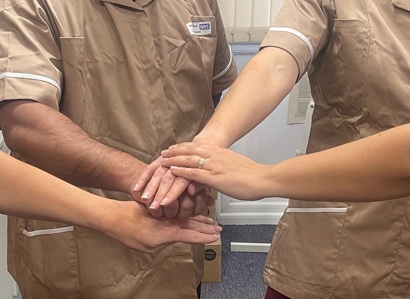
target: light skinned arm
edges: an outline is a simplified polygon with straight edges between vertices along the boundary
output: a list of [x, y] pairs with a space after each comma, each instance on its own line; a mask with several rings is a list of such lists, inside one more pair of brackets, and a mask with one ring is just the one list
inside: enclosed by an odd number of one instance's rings
[[194, 142], [214, 144], [223, 147], [228, 147], [249, 132], [261, 122], [275, 109], [291, 90], [295, 83], [298, 75], [298, 67], [293, 57], [287, 52], [281, 49], [272, 47], [267, 47], [258, 52], [245, 66], [217, 108], [214, 114], [201, 132], [194, 138]]
[[[291, 90], [295, 83], [298, 75], [298, 68], [295, 60], [289, 53], [279, 48], [269, 47], [263, 49], [247, 63], [217, 108], [214, 114], [201, 132], [194, 138], [194, 142], [213, 144], [223, 147], [228, 147], [249, 132], [267, 117], [280, 103]], [[188, 186], [188, 182], [180, 180], [176, 181], [167, 178], [161, 181], [155, 179], [147, 188], [152, 196], [158, 194], [154, 200], [163, 206], [167, 206], [173, 203]], [[148, 168], [139, 179], [139, 185], [140, 191], [151, 178], [153, 172], [152, 168]], [[198, 186], [191, 184], [187, 190], [192, 194], [196, 194]]]
[[[163, 165], [171, 168], [172, 172], [176, 175], [208, 185], [227, 195], [238, 199], [249, 200], [255, 200], [268, 197], [279, 197], [303, 200], [326, 201], [375, 201], [399, 198], [410, 195], [410, 125], [403, 125], [367, 138], [327, 150], [290, 159], [274, 165], [265, 165], [257, 163], [248, 158], [228, 150], [213, 145], [190, 143], [182, 144], [163, 152]], [[197, 169], [200, 156], [205, 158], [204, 169]]]
[[85, 227], [98, 231], [116, 239], [132, 249], [148, 253], [153, 253], [174, 242], [199, 243], [210, 243], [217, 239], [221, 228], [210, 224], [214, 221], [204, 216], [200, 216], [184, 221], [162, 218], [154, 218], [138, 203], [131, 201], [116, 201], [94, 195], [67, 183], [39, 169], [29, 165], [0, 152], [0, 213], [32, 219], [58, 221]]

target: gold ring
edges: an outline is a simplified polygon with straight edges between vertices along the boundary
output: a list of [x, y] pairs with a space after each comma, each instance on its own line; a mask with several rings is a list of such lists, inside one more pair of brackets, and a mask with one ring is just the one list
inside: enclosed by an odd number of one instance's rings
[[201, 157], [199, 160], [198, 167], [200, 169], [202, 169], [205, 163], [205, 159]]

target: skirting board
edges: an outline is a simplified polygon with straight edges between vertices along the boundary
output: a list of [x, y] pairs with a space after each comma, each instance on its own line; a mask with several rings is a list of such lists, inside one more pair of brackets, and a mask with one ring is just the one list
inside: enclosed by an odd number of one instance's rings
[[234, 252], [251, 252], [264, 253], [268, 253], [271, 244], [269, 243], [255, 243], [235, 242], [231, 242], [231, 251]]
[[282, 212], [274, 213], [276, 212], [270, 213], [225, 213], [223, 212], [218, 215], [218, 222], [223, 225], [244, 225], [248, 224], [250, 225], [267, 224], [271, 224], [276, 225], [279, 221], [283, 214]]

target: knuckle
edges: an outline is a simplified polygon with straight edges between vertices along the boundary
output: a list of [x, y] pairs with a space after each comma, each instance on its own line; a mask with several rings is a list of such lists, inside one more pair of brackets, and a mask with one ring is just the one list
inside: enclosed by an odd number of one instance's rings
[[194, 161], [194, 157], [192, 156], [185, 156], [185, 159], [187, 163], [189, 163], [193, 161]]
[[163, 183], [168, 183], [174, 181], [174, 177], [170, 175], [164, 175], [161, 180]]
[[157, 169], [155, 173], [155, 175], [161, 175], [161, 176], [165, 174], [166, 170], [162, 167], [161, 167]]
[[175, 184], [186, 184], [187, 180], [181, 177], [177, 177], [176, 179], [175, 177]]
[[200, 173], [200, 169], [194, 168], [189, 170], [191, 171], [191, 173], [193, 177], [198, 177]]
[[197, 149], [198, 148], [198, 144], [194, 143], [188, 145], [188, 149], [191, 151]]

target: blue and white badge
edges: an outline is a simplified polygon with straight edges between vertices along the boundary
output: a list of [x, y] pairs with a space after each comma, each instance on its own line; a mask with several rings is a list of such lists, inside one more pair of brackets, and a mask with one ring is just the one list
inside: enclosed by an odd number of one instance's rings
[[207, 21], [199, 21], [197, 22], [190, 22], [186, 24], [187, 27], [191, 35], [200, 35], [198, 36], [210, 35], [212, 32], [211, 22]]

